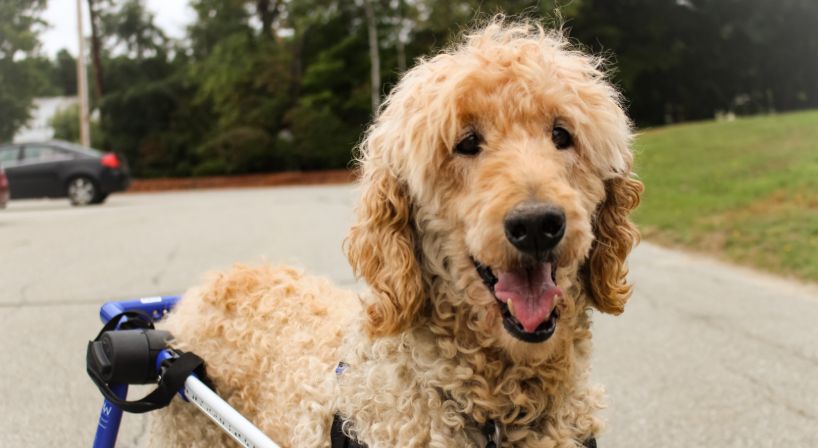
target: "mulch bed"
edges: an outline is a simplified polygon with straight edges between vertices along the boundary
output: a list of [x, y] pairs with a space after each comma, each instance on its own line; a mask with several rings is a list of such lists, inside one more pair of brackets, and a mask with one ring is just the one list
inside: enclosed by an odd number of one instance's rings
[[357, 171], [351, 170], [329, 170], [325, 171], [299, 172], [290, 172], [228, 176], [221, 176], [178, 178], [134, 179], [128, 191], [132, 193], [140, 192], [153, 192], [198, 189], [243, 188], [276, 186], [299, 185], [341, 184], [353, 182], [357, 177]]

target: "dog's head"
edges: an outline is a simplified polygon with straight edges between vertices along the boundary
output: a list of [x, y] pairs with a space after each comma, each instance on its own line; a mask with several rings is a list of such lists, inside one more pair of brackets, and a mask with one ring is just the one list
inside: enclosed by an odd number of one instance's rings
[[418, 316], [435, 316], [511, 350], [535, 352], [560, 329], [560, 319], [570, 319], [584, 308], [586, 297], [599, 311], [620, 314], [632, 289], [626, 280], [625, 258], [639, 235], [627, 215], [637, 205], [642, 184], [632, 178], [631, 128], [617, 91], [606, 81], [598, 59], [570, 49], [562, 36], [530, 25], [507, 25], [495, 22], [466, 38], [463, 44], [421, 63], [405, 74], [386, 101], [361, 146], [363, 198], [347, 242], [348, 254], [355, 272], [366, 280], [375, 294], [366, 308], [368, 332], [373, 336], [395, 334], [419, 322]]

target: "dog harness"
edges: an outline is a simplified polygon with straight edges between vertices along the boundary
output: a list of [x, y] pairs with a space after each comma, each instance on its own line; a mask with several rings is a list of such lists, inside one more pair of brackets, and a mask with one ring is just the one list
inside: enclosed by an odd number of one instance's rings
[[[339, 413], [335, 413], [331, 427], [330, 436], [331, 448], [367, 448], [367, 446], [347, 435], [343, 428], [346, 421]], [[500, 430], [493, 420], [489, 420], [481, 427], [481, 431], [487, 440], [486, 448], [499, 448], [502, 443], [502, 439]], [[596, 438], [592, 437], [583, 443], [584, 448], [597, 448]], [[346, 363], [340, 361], [335, 370], [336, 376], [340, 376], [347, 367]]]

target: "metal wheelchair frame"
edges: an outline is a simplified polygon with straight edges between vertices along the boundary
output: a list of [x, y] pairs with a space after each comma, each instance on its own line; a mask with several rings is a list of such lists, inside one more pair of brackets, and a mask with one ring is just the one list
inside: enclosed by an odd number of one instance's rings
[[[184, 400], [192, 403], [240, 444], [245, 447], [279, 448], [273, 441], [220, 397], [193, 373], [185, 379], [184, 386], [178, 393]], [[151, 317], [154, 321], [158, 321], [168, 313], [179, 300], [180, 296], [158, 296], [131, 300], [107, 302], [100, 308], [100, 317], [103, 323], [126, 311], [142, 311]], [[105, 398], [100, 413], [93, 448], [113, 448], [116, 443], [123, 412], [124, 411]], [[164, 348], [153, 361], [158, 377], [163, 361], [176, 356], [172, 350]], [[114, 384], [109, 386], [118, 398], [125, 399], [128, 391], [128, 384]]]

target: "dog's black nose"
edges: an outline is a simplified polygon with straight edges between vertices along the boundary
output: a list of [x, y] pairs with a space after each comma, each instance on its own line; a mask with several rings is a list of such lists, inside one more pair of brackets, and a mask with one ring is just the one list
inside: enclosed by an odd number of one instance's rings
[[526, 202], [517, 206], [506, 216], [504, 221], [506, 237], [512, 245], [526, 254], [539, 258], [544, 256], [559, 243], [565, 233], [565, 214], [562, 208], [551, 204]]

